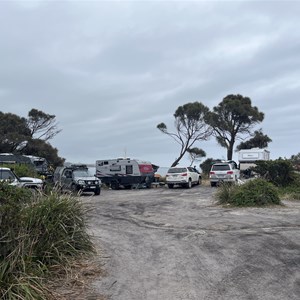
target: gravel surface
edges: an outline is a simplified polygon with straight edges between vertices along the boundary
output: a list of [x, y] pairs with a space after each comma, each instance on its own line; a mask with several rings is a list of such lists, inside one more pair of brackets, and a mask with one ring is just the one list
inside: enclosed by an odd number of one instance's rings
[[176, 188], [170, 189], [164, 187], [158, 188], [134, 190], [102, 190], [100, 196], [81, 197], [89, 209], [88, 217], [90, 228], [97, 248], [101, 249], [102, 257], [107, 276], [93, 282], [93, 287], [112, 300], [175, 300], [244, 299], [300, 299], [300, 201], [285, 201], [284, 206], [263, 208], [226, 208], [216, 205], [213, 196], [216, 189], [206, 186], [196, 186], [191, 189]]

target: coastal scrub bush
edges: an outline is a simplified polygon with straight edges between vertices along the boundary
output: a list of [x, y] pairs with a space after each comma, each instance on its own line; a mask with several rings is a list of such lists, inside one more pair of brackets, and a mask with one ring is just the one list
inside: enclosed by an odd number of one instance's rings
[[54, 271], [66, 270], [68, 266], [76, 259], [93, 252], [93, 245], [86, 231], [85, 211], [80, 201], [70, 195], [60, 195], [54, 191], [47, 195], [40, 193], [33, 193], [29, 190], [10, 186], [4, 183], [0, 183], [0, 295], [0, 299], [18, 300], [49, 299], [50, 293], [45, 285], [45, 278], [50, 278]]
[[279, 189], [280, 196], [284, 199], [295, 200], [300, 200], [300, 174], [298, 173], [294, 173], [294, 180], [290, 185], [283, 187]]
[[1, 165], [1, 167], [6, 167], [12, 169], [17, 176], [22, 177], [38, 177], [38, 175], [36, 171], [34, 170], [33, 166], [26, 164], [3, 164], [5, 165]]
[[290, 184], [292, 184], [295, 179], [295, 175], [292, 164], [289, 160], [279, 159], [275, 160], [265, 161], [257, 161], [256, 163], [256, 167], [252, 168], [252, 170], [263, 178], [277, 186], [286, 186]]
[[217, 199], [220, 204], [230, 204], [236, 206], [262, 206], [274, 204], [280, 204], [280, 200], [277, 188], [272, 184], [261, 178], [250, 180], [245, 183], [241, 185], [234, 185], [222, 184], [216, 195]]

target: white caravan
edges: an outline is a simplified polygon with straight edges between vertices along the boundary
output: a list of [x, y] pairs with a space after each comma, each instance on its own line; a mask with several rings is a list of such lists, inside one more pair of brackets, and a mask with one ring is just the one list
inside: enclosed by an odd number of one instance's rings
[[159, 167], [154, 165], [147, 161], [143, 161], [135, 159], [125, 158], [115, 158], [117, 159], [99, 160], [96, 161], [96, 176], [105, 184], [109, 186], [113, 189], [118, 189], [122, 186], [127, 189], [134, 187], [132, 186], [138, 187], [145, 186], [149, 188], [154, 180], [154, 174]]
[[268, 150], [259, 148], [253, 148], [249, 149], [243, 149], [238, 152], [238, 159], [240, 166], [240, 170], [242, 171], [247, 169], [251, 167], [255, 167], [256, 166], [255, 162], [258, 161], [266, 160], [270, 160], [270, 153]]

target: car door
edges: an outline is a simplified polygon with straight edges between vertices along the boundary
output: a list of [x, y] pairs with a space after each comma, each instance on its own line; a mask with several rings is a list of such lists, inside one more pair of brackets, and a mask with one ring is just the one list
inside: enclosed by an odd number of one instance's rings
[[196, 172], [195, 171], [192, 167], [188, 167], [189, 172], [192, 179], [193, 184], [194, 183], [198, 182], [198, 173]]
[[71, 189], [72, 181], [72, 171], [73, 170], [67, 169], [63, 171], [61, 182], [62, 183], [62, 187], [67, 189]]

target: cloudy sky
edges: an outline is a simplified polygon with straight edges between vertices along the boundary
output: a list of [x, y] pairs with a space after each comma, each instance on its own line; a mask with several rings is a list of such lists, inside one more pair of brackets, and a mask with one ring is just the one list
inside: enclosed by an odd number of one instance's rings
[[[94, 1], [0, 1], [0, 111], [13, 113], [23, 117], [33, 108], [55, 115], [62, 131], [50, 142], [67, 161], [92, 163], [96, 160], [126, 156], [150, 161], [161, 166], [169, 166], [179, 154], [179, 147], [171, 138], [161, 133], [155, 126], [163, 121], [169, 129], [173, 129], [174, 113], [177, 107], [189, 102], [200, 101], [211, 109], [229, 94], [240, 94], [251, 98], [252, 104], [265, 114], [265, 120], [255, 128], [261, 128], [273, 141], [269, 147], [272, 159], [300, 153], [300, 2], [296, 1]], [[195, 145], [206, 151], [207, 157], [226, 158], [226, 149], [219, 146], [213, 139]], [[181, 164], [189, 164], [188, 159], [184, 159]]]

